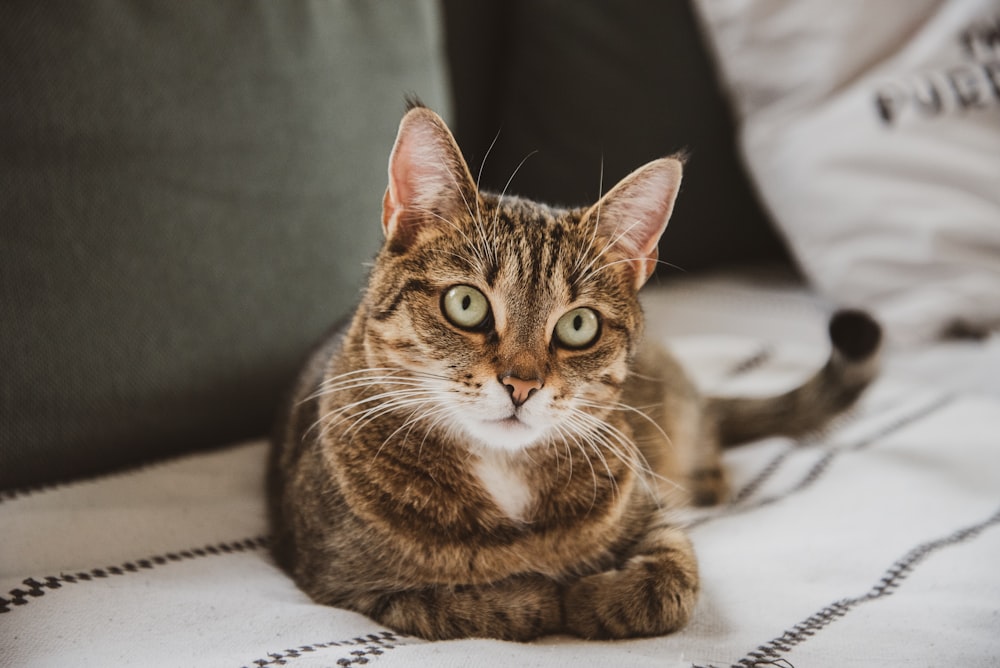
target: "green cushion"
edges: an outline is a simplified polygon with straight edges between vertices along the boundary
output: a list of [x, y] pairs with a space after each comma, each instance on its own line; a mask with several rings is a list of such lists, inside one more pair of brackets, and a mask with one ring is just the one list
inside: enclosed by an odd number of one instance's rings
[[279, 2], [254, 0], [172, 3], [129, 2], [39, 3], [29, 1], [0, 3], [0, 240], [0, 489], [81, 476], [169, 454], [266, 434], [276, 406], [308, 346], [356, 301], [366, 262], [378, 248], [387, 159], [408, 92], [440, 109], [446, 95], [435, 2]]

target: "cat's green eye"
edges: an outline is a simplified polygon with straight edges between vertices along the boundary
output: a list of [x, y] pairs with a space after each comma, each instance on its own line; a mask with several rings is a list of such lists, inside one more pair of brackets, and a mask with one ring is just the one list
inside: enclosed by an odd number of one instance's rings
[[556, 324], [554, 333], [557, 340], [563, 346], [576, 349], [586, 347], [596, 340], [600, 332], [600, 320], [597, 313], [589, 308], [581, 307], [572, 310], [563, 315]]
[[449, 321], [456, 326], [465, 329], [474, 329], [481, 326], [486, 321], [490, 314], [490, 304], [484, 294], [475, 288], [467, 285], [458, 285], [447, 290], [442, 297], [442, 311]]

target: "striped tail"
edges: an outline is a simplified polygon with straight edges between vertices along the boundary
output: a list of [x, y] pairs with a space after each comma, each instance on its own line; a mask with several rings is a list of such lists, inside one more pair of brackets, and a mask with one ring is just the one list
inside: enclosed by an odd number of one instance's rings
[[853, 404], [877, 375], [881, 330], [877, 322], [864, 312], [855, 310], [841, 310], [834, 315], [829, 324], [832, 352], [826, 364], [802, 385], [782, 395], [766, 398], [709, 398], [707, 417], [717, 425], [719, 442], [724, 448], [770, 436], [798, 437], [819, 430]]

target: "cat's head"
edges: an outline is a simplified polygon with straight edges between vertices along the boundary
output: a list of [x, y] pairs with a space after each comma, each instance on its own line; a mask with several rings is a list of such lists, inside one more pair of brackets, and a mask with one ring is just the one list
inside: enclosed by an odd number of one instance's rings
[[404, 116], [391, 156], [382, 219], [386, 240], [373, 269], [366, 300], [364, 346], [369, 368], [406, 370], [407, 380], [399, 394], [400, 409], [481, 446], [514, 452], [554, 437], [572, 440], [604, 431], [603, 438], [615, 440], [602, 418], [616, 407], [642, 323], [637, 293], [656, 267], [658, 240], [668, 221], [681, 180], [682, 162], [674, 158], [659, 159], [634, 171], [589, 208], [558, 209], [514, 197], [480, 192], [447, 126], [433, 111], [417, 106]]

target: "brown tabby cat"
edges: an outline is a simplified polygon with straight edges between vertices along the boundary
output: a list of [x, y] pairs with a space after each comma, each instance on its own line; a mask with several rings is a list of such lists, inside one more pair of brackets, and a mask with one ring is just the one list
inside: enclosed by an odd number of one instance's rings
[[815, 429], [853, 402], [874, 375], [879, 327], [862, 313], [841, 313], [832, 322], [833, 353], [827, 365], [802, 387], [773, 400], [716, 400], [701, 397], [667, 352], [641, 344], [642, 315], [636, 293], [655, 269], [658, 239], [667, 224], [681, 180], [682, 162], [676, 158], [659, 159], [634, 171], [591, 207], [567, 210], [479, 191], [448, 128], [433, 111], [417, 106], [404, 116], [391, 157], [382, 220], [386, 241], [376, 260], [365, 295], [345, 334], [332, 337], [316, 353], [301, 376], [273, 450], [270, 481], [274, 555], [302, 589], [318, 602], [359, 611], [396, 630], [432, 639], [476, 636], [523, 640], [550, 633], [571, 633], [591, 639], [668, 634], [689, 619], [699, 590], [698, 570], [690, 541], [670, 520], [670, 509], [688, 501], [711, 503], [725, 495], [719, 447], [773, 433], [796, 434]]

